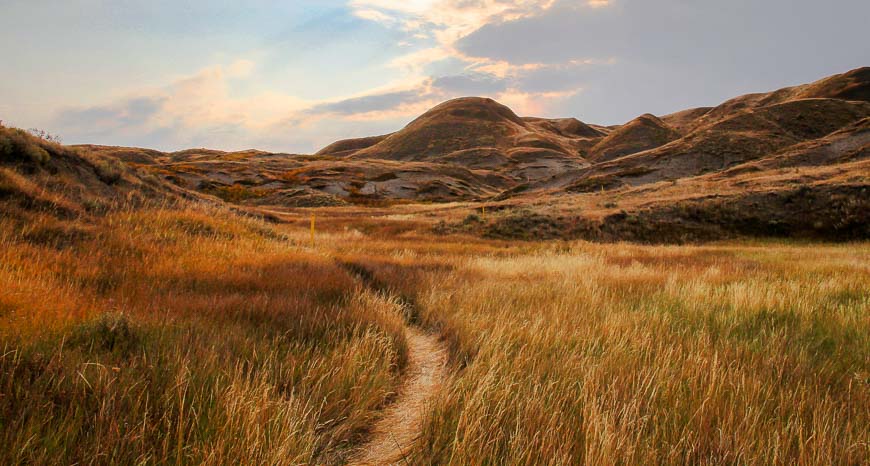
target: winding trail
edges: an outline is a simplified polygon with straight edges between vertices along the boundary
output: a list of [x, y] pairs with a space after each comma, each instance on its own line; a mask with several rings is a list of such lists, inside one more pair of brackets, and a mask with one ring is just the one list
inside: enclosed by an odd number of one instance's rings
[[[383, 416], [372, 425], [368, 441], [353, 452], [347, 462], [351, 465], [410, 465], [414, 463], [410, 457], [414, 444], [420, 436], [424, 414], [427, 406], [446, 376], [447, 348], [435, 334], [428, 333], [418, 327], [405, 324], [405, 336], [408, 344], [409, 356], [404, 379], [397, 391], [397, 396], [393, 402], [384, 409]], [[370, 273], [353, 266], [352, 270], [366, 286], [383, 292], [383, 287], [377, 285]], [[413, 306], [409, 303], [402, 303], [403, 306]]]
[[409, 326], [405, 328], [409, 349], [409, 363], [405, 380], [399, 389], [399, 394], [395, 402], [386, 408], [383, 417], [372, 426], [370, 439], [351, 456], [349, 465], [371, 465], [412, 464], [409, 454], [413, 450], [414, 442], [420, 437], [424, 411], [433, 395], [445, 376], [446, 350], [436, 336], [428, 334], [417, 328]]

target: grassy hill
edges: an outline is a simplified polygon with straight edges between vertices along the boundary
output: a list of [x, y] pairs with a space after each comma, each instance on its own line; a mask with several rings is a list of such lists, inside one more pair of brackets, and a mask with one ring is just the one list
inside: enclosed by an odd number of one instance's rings
[[[603, 127], [572, 119], [523, 118], [491, 99], [461, 98], [438, 105], [399, 131], [386, 135], [339, 141], [312, 155], [277, 154], [251, 150], [233, 153], [202, 149], [165, 153], [141, 149], [87, 146], [77, 148], [106, 160], [116, 159], [181, 191], [272, 214], [313, 207], [387, 206], [400, 204], [461, 202], [467, 215], [486, 202], [492, 211], [534, 211], [537, 220], [479, 224], [465, 224], [448, 216], [433, 216], [432, 227], [446, 221], [437, 231], [533, 238], [536, 225], [549, 225], [547, 236], [601, 240], [624, 239], [639, 241], [693, 241], [746, 236], [805, 237], [835, 240], [867, 238], [866, 172], [870, 74], [863, 68], [808, 84], [767, 93], [739, 96], [715, 107], [691, 109], [666, 116], [643, 115], [621, 126]], [[818, 152], [824, 147], [825, 156], [793, 155]]]

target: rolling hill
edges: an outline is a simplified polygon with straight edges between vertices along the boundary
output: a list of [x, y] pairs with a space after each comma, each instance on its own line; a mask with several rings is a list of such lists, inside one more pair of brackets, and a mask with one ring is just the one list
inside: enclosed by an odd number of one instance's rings
[[[37, 178], [63, 197], [112, 199], [192, 197], [270, 211], [286, 211], [300, 207], [387, 206], [399, 203], [465, 202], [470, 211], [483, 202], [493, 211], [531, 208], [544, 218], [532, 226], [519, 222], [520, 231], [547, 224], [555, 237], [584, 237], [593, 239], [688, 240], [744, 235], [809, 236], [844, 239], [869, 237], [867, 193], [870, 181], [870, 68], [863, 68], [805, 85], [738, 97], [714, 107], [695, 108], [663, 116], [644, 114], [623, 125], [605, 127], [570, 118], [554, 119], [520, 116], [492, 99], [473, 97], [455, 99], [436, 106], [395, 133], [336, 142], [311, 155], [271, 153], [261, 151], [225, 152], [203, 149], [166, 153], [145, 149], [98, 146], [63, 147], [31, 139], [51, 153], [49, 163], [26, 168], [22, 157], [5, 157], [4, 165], [17, 167], [17, 175], [5, 168], [3, 180]], [[488, 235], [485, 226], [452, 226], [441, 230]], [[6, 188], [5, 199], [23, 199], [25, 188]], [[110, 181], [99, 172], [117, 171]], [[512, 229], [496, 228], [498, 236]]]

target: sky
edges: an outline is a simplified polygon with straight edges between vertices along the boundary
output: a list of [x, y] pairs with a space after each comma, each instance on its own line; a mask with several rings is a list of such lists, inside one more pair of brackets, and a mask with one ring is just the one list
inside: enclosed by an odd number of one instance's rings
[[711, 106], [741, 94], [767, 91], [870, 65], [867, 25], [870, 2], [863, 0], [236, 0], [0, 0], [0, 118], [5, 125], [48, 130], [70, 144], [89, 143], [145, 147], [169, 151], [198, 147], [228, 150], [256, 149], [309, 154], [338, 139], [384, 134], [397, 130], [434, 105], [461, 96], [487, 96], [501, 102], [523, 116], [574, 117], [590, 123], [621, 124], [643, 113], [665, 114], [692, 107]]

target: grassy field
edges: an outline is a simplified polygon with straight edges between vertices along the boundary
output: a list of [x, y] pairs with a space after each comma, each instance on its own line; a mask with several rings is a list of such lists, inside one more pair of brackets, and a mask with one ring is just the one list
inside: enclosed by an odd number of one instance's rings
[[408, 352], [403, 330], [410, 322], [438, 334], [449, 349], [449, 374], [425, 410], [422, 434], [409, 462], [420, 464], [859, 464], [870, 461], [870, 276], [870, 247], [865, 243], [832, 245], [761, 242], [687, 246], [648, 246], [575, 242], [513, 243], [417, 233], [364, 219], [319, 235], [312, 249], [304, 229], [269, 225], [215, 208], [189, 207], [111, 213], [93, 225], [44, 217], [23, 227], [0, 219], [0, 463], [84, 464], [342, 464], [361, 442], [405, 375]]
[[870, 300], [870, 251], [865, 245], [831, 246], [767, 244], [708, 247], [658, 247], [576, 244], [559, 251], [544, 251], [500, 257], [469, 257], [457, 260], [455, 269], [422, 286], [423, 319], [449, 337], [457, 371], [431, 409], [419, 453], [424, 463], [463, 464], [863, 464], [870, 460]]
[[0, 464], [105, 464], [200, 463], [213, 464], [293, 464], [341, 461], [343, 450], [364, 431], [395, 386], [407, 354], [396, 303], [363, 290], [331, 257], [302, 250], [289, 238], [263, 224], [216, 210], [194, 208], [182, 211], [156, 210], [111, 214], [93, 228], [46, 219], [22, 229], [4, 223], [0, 229], [0, 335]]

